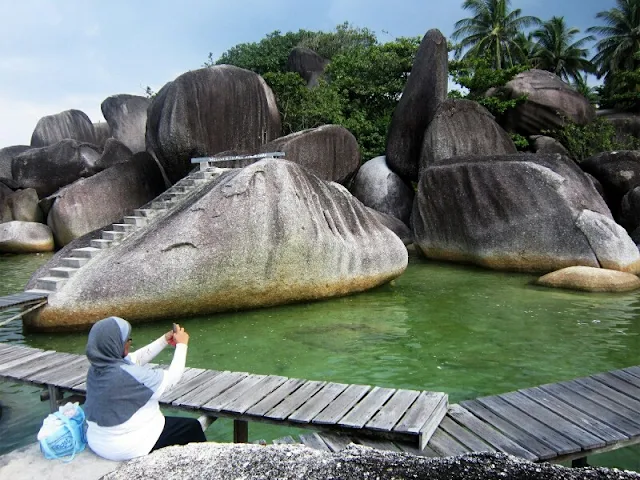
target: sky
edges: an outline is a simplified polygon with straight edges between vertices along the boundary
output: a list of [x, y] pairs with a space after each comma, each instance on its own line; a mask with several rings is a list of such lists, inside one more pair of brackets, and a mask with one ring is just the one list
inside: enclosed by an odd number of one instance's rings
[[[445, 36], [450, 37], [455, 21], [471, 15], [462, 9], [463, 0], [269, 0], [184, 0], [180, 1], [154, 0], [0, 0], [0, 16], [3, 20], [0, 32], [0, 147], [19, 144], [28, 145], [35, 125], [41, 117], [73, 108], [82, 110], [95, 122], [104, 121], [99, 106], [107, 96], [122, 93], [144, 95], [147, 85], [156, 91], [182, 73], [202, 67], [210, 52], [216, 60], [223, 52], [240, 43], [259, 41], [268, 33], [278, 30], [284, 32], [302, 29], [329, 31], [346, 21], [357, 27], [367, 27], [376, 33], [380, 41], [389, 41], [400, 36], [421, 36], [432, 28], [439, 28]], [[562, 15], [570, 25], [583, 30], [598, 23], [595, 13], [615, 7], [615, 0], [512, 0], [512, 8], [521, 8], [523, 15], [534, 15], [544, 20]]]

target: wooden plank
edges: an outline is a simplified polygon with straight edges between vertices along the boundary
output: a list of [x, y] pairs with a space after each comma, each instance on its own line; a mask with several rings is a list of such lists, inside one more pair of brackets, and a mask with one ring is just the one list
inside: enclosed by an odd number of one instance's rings
[[438, 428], [431, 437], [428, 446], [440, 455], [443, 456], [454, 456], [469, 453], [470, 451], [467, 447], [459, 443], [440, 428]]
[[594, 375], [590, 377], [606, 385], [611, 388], [620, 392], [637, 401], [640, 401], [640, 388], [633, 385], [612, 375], [607, 373], [608, 374], [604, 374]]
[[4, 352], [10, 351], [14, 350], [18, 348], [18, 346], [14, 344], [4, 343], [0, 343], [0, 354], [2, 354]]
[[185, 406], [195, 408], [199, 408], [210, 399], [234, 385], [244, 378], [248, 374], [224, 371], [210, 379], [199, 387], [173, 401], [173, 405]]
[[25, 376], [23, 380], [34, 383], [49, 384], [56, 386], [60, 386], [60, 378], [65, 379], [69, 377], [69, 372], [77, 371], [76, 370], [79, 365], [84, 371], [86, 376], [87, 369], [88, 371], [89, 362], [87, 358], [83, 356], [73, 356], [67, 363], [63, 363], [56, 367], [37, 372], [31, 375]]
[[440, 429], [447, 433], [459, 443], [465, 446], [470, 450], [474, 452], [494, 452], [497, 450], [470, 431], [455, 422], [450, 417], [445, 416], [440, 424]]
[[349, 385], [329, 382], [322, 389], [289, 416], [288, 420], [295, 422], [308, 423], [318, 414], [324, 409], [341, 393], [349, 386]]
[[357, 437], [359, 438], [354, 439], [360, 444], [364, 446], [378, 450], [397, 452], [403, 451], [397, 446], [393, 443], [387, 440], [377, 439], [362, 437], [363, 438]]
[[348, 414], [338, 421], [339, 425], [352, 428], [362, 428], [373, 416], [388, 399], [395, 393], [396, 389], [378, 387], [374, 387]]
[[420, 394], [420, 391], [410, 390], [397, 390], [393, 395], [382, 407], [374, 417], [366, 423], [366, 428], [374, 430], [386, 431], [387, 432], [391, 431], [398, 422], [406, 413], [410, 406], [413, 404]]
[[241, 398], [236, 400], [232, 404], [225, 407], [225, 410], [230, 412], [242, 414], [262, 400], [277, 388], [287, 381], [287, 377], [269, 375], [262, 379], [259, 383], [255, 385], [253, 389]]
[[274, 408], [266, 413], [265, 416], [271, 419], [280, 420], [284, 420], [292, 413], [307, 401], [321, 389], [327, 382], [313, 381], [308, 381], [286, 398]]
[[[521, 393], [539, 404], [544, 406], [556, 414], [605, 441], [605, 445], [628, 439], [629, 437], [597, 419], [575, 408], [573, 401], [564, 402], [551, 395], [539, 388], [530, 388], [532, 389], [520, 390]], [[576, 393], [575, 397], [579, 397]]]
[[345, 448], [352, 443], [351, 439], [349, 437], [322, 432], [319, 435], [327, 446], [331, 452], [337, 452]]
[[637, 388], [640, 388], [640, 378], [630, 373], [621, 370], [615, 371], [609, 372], [609, 374], [615, 377], [632, 385]]
[[7, 365], [12, 362], [18, 359], [28, 357], [38, 353], [44, 352], [44, 350], [36, 349], [24, 348], [17, 348], [8, 352], [0, 358], [0, 370]]
[[423, 391], [394, 428], [392, 431], [413, 433], [418, 434], [433, 415], [433, 413], [443, 401], [447, 397], [440, 393]]
[[588, 450], [605, 446], [608, 443], [603, 439], [555, 413], [551, 409], [536, 402], [519, 392], [513, 392], [501, 395], [499, 397], [524, 413], [534, 418], [538, 421], [564, 437], [569, 439], [579, 446], [584, 450]]
[[20, 379], [22, 374], [31, 373], [30, 370], [34, 365], [38, 367], [46, 367], [46, 362], [51, 361], [57, 357], [57, 353], [53, 351], [44, 351], [42, 352], [37, 352], [21, 358], [13, 360], [0, 366], [0, 376], [8, 378], [13, 378]]
[[337, 423], [339, 419], [345, 416], [360, 399], [366, 395], [371, 390], [371, 386], [363, 385], [351, 385], [345, 389], [331, 404], [316, 416], [313, 418], [312, 423], [321, 425], [328, 424], [333, 424]]
[[639, 378], [640, 378], [640, 366], [632, 366], [622, 370], [633, 375]]
[[279, 404], [287, 397], [293, 393], [305, 383], [303, 379], [289, 379], [276, 389], [245, 412], [247, 414], [255, 416], [262, 416]]
[[191, 392], [220, 373], [219, 371], [207, 370], [203, 370], [198, 373], [198, 369], [190, 369], [195, 371], [193, 376], [183, 381], [183, 379], [173, 388], [163, 393], [159, 400], [162, 403], [172, 403], [177, 399]]
[[628, 396], [592, 378], [581, 378], [573, 381], [597, 393], [602, 396], [606, 397], [629, 410], [636, 412], [640, 412], [640, 402], [631, 398]]
[[[600, 420], [628, 437], [640, 435], [640, 417], [638, 423], [634, 423], [633, 421], [617, 412], [616, 404], [590, 390], [576, 384], [572, 386], [568, 386], [564, 384], [541, 385], [540, 389], [546, 392], [584, 412]], [[637, 416], [637, 413], [629, 411], [629, 415]]]
[[506, 453], [535, 462], [540, 458], [537, 455], [531, 452], [521, 445], [515, 442], [496, 429], [481, 420], [460, 405], [450, 405], [448, 413], [449, 417], [467, 429], [475, 434], [497, 450]]
[[515, 442], [538, 456], [539, 460], [547, 460], [558, 456], [557, 452], [530, 434], [519, 425], [515, 425], [505, 420], [475, 400], [461, 402], [461, 406]]
[[312, 433], [308, 434], [303, 434], [299, 436], [301, 443], [308, 447], [321, 451], [329, 452], [331, 451], [327, 445], [317, 433]]
[[74, 354], [56, 353], [54, 355], [38, 358], [14, 367], [9, 371], [3, 372], [3, 375], [24, 381], [34, 374], [42, 372], [45, 374], [54, 370], [59, 366], [64, 365], [68, 365], [70, 361], [78, 357]]
[[540, 441], [552, 448], [558, 455], [573, 453], [581, 450], [580, 445], [553, 430], [543, 423], [532, 417], [508, 403], [500, 397], [486, 397], [477, 399], [478, 402], [512, 424], [516, 425], [530, 433]]
[[250, 390], [259, 382], [267, 376], [263, 375], [257, 375], [249, 374], [236, 384], [220, 394], [214, 397], [205, 403], [201, 408], [211, 411], [218, 412], [224, 410], [226, 405], [231, 403], [235, 400], [240, 397], [246, 392]]

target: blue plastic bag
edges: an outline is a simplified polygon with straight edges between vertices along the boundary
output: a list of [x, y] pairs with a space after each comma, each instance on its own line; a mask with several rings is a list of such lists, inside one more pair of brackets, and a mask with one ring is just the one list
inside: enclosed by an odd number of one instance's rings
[[41, 451], [47, 459], [58, 459], [62, 458], [66, 462], [72, 461], [76, 454], [84, 450], [86, 446], [86, 425], [84, 412], [78, 404], [67, 403], [65, 406], [60, 407], [59, 411], [49, 415], [43, 422], [43, 425], [38, 434], [38, 439]]

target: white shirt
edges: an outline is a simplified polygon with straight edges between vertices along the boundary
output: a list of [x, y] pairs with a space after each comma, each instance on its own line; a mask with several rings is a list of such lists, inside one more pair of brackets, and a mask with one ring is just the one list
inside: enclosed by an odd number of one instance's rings
[[[184, 371], [186, 360], [187, 344], [177, 344], [171, 364], [168, 370], [162, 371], [163, 379], [160, 385], [146, 404], [125, 422], [119, 425], [108, 427], [103, 427], [94, 422], [88, 421], [87, 440], [90, 447], [96, 454], [109, 460], [122, 461], [145, 455], [149, 453], [157, 441], [164, 427], [165, 419], [160, 409], [158, 400], [165, 392], [177, 384]], [[163, 334], [158, 340], [126, 356], [133, 363], [139, 365], [145, 365], [161, 352], [168, 344]]]

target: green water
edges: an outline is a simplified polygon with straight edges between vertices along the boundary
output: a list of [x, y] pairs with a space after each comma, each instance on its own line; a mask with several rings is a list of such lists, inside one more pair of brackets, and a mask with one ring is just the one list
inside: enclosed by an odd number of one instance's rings
[[[640, 303], [638, 294], [586, 294], [544, 289], [531, 285], [534, 276], [494, 272], [468, 267], [435, 263], [412, 256], [406, 273], [393, 283], [365, 293], [328, 301], [180, 320], [191, 334], [187, 366], [343, 382], [371, 384], [401, 388], [446, 391], [453, 402], [640, 364]], [[37, 400], [36, 389], [6, 382], [0, 384], [0, 402], [5, 406], [0, 422], [0, 454], [32, 440], [48, 407]], [[23, 343], [30, 346], [79, 353], [83, 351], [86, 337], [81, 334], [23, 334], [19, 321], [0, 328], [0, 341]], [[0, 256], [0, 295], [21, 291], [32, 272], [49, 258], [45, 256]], [[590, 463], [640, 471], [640, 448], [634, 447], [590, 458]], [[134, 345], [142, 346], [169, 329], [171, 322], [133, 327]], [[293, 432], [280, 427], [251, 424], [249, 438], [270, 440]], [[230, 422], [218, 421], [208, 430], [209, 440], [230, 441], [232, 428]], [[161, 362], [170, 362], [169, 350], [157, 358]], [[0, 322], [13, 313], [0, 313]]]

